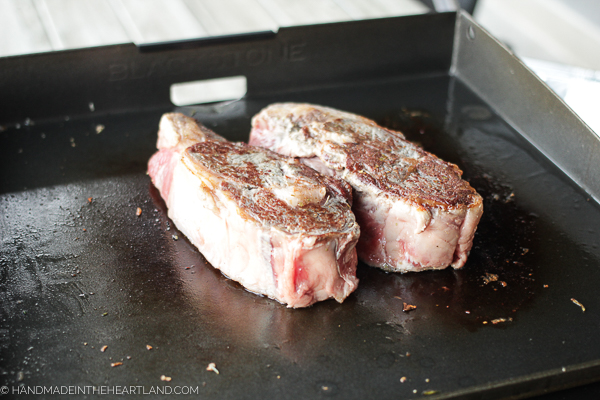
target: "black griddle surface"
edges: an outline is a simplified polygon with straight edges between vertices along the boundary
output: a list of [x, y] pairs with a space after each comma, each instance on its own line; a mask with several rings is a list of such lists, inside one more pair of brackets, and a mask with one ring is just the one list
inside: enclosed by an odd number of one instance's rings
[[[252, 115], [273, 101], [307, 101], [362, 114], [388, 126], [403, 130], [410, 139], [464, 170], [464, 176], [483, 196], [485, 209], [468, 263], [459, 271], [390, 274], [358, 264], [359, 288], [342, 305], [330, 300], [306, 309], [294, 310], [248, 292], [213, 269], [168, 219], [164, 204], [145, 173], [146, 162], [154, 150], [159, 117], [170, 109], [84, 117], [12, 127], [0, 133], [0, 200], [2, 241], [0, 252], [0, 384], [10, 386], [142, 386], [148, 392], [154, 387], [191, 386], [201, 398], [261, 399], [333, 397], [342, 399], [385, 398], [496, 398], [563, 387], [594, 380], [600, 369], [599, 316], [600, 250], [598, 246], [600, 209], [466, 88], [445, 75], [299, 92], [284, 96], [250, 98], [224, 106], [180, 108], [231, 140], [247, 140]], [[403, 301], [418, 307], [409, 313], [402, 311]], [[219, 374], [205, 368], [214, 362]]]

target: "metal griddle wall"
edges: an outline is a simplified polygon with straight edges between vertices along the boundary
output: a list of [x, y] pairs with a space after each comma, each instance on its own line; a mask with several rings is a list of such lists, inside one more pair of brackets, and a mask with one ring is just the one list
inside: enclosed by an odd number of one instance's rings
[[148, 45], [139, 48], [131, 44], [0, 59], [0, 85], [3, 89], [1, 96], [0, 120], [3, 124], [48, 118], [90, 114], [89, 103], [94, 102], [95, 113], [116, 112], [171, 106], [169, 91], [171, 84], [227, 76], [245, 75], [248, 81], [248, 94], [253, 96], [272, 93], [291, 92], [313, 87], [344, 85], [366, 80], [433, 73], [446, 74], [450, 68], [455, 19], [455, 13], [407, 17], [400, 24], [397, 18], [289, 28], [281, 28], [277, 35], [261, 33], [218, 40], [212, 39]]

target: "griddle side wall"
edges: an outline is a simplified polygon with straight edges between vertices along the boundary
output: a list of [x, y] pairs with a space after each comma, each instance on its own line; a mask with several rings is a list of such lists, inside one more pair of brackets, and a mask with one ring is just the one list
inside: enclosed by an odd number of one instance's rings
[[509, 124], [584, 190], [600, 203], [600, 136], [596, 135], [566, 104], [517, 58], [496, 39], [475, 23], [468, 14], [461, 12], [457, 18], [454, 52], [451, 73], [485, 101]]
[[21, 123], [28, 118], [32, 120], [108, 112], [122, 112], [172, 106], [170, 99], [170, 86], [175, 83], [242, 75], [247, 77], [248, 95], [272, 94], [333, 85], [347, 85], [363, 81], [408, 77], [421, 74], [447, 74], [450, 69], [456, 13], [433, 14], [286, 28], [271, 36], [264, 33], [226, 38], [221, 41], [192, 41], [163, 43], [141, 49], [132, 44], [127, 44], [13, 57], [0, 58], [0, 105], [0, 126]]

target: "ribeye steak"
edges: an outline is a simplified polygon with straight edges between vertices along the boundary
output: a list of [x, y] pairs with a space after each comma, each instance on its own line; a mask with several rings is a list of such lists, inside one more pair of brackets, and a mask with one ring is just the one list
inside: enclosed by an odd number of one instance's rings
[[359, 236], [359, 228], [351, 209], [351, 187], [343, 181], [322, 175], [296, 160], [262, 148], [227, 141], [187, 116], [172, 113], [164, 115], [160, 123], [157, 146], [159, 150], [149, 161], [148, 170], [153, 183], [159, 190], [168, 208], [168, 215], [180, 230], [202, 253], [209, 262], [229, 277], [241, 283], [247, 290], [268, 296], [292, 307], [304, 307], [332, 297], [341, 303], [357, 286], [356, 269], [357, 259], [355, 246]]
[[445, 268], [450, 265], [456, 269], [463, 266], [471, 249], [475, 231], [483, 211], [482, 198], [462, 177], [462, 172], [456, 165], [443, 161], [405, 139], [401, 133], [378, 126], [375, 122], [357, 115], [325, 107], [307, 104], [281, 103], [268, 106], [253, 118], [250, 144], [264, 147], [285, 155], [301, 158], [305, 164], [324, 174], [346, 180], [354, 189], [353, 210], [361, 229], [361, 236], [357, 248], [359, 258], [368, 264], [389, 271], [416, 271]]

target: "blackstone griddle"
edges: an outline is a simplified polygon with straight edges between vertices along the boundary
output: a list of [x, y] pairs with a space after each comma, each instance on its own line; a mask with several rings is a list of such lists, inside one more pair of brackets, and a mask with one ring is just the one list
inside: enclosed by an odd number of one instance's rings
[[[280, 29], [278, 33], [266, 33], [135, 47], [129, 44], [0, 59], [0, 211], [0, 381], [15, 398], [19, 390], [79, 390], [79, 397], [97, 397], [93, 389], [116, 396], [126, 388], [153, 393], [190, 392], [199, 399], [403, 399], [407, 398], [452, 399], [522, 398], [600, 380], [600, 206], [600, 140], [548, 88], [464, 13], [443, 13]], [[311, 102], [361, 114], [405, 133], [408, 138], [464, 170], [464, 176], [483, 196], [485, 209], [468, 263], [461, 270], [392, 274], [358, 264], [359, 288], [342, 305], [329, 300], [297, 311], [247, 291], [210, 266], [167, 217], [165, 205], [146, 174], [146, 162], [154, 151], [160, 114], [176, 110], [192, 116], [231, 140], [247, 140], [252, 115], [275, 101]], [[234, 102], [175, 108], [168, 93], [173, 83], [240, 75], [247, 77], [247, 96]], [[417, 306], [403, 313], [403, 303]]]

